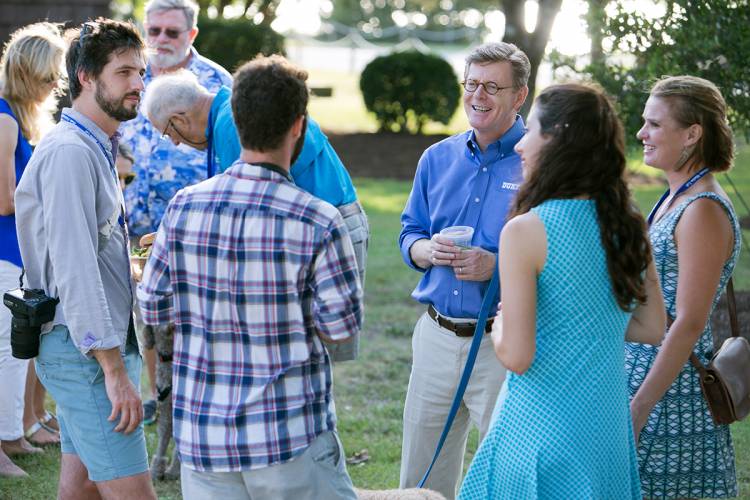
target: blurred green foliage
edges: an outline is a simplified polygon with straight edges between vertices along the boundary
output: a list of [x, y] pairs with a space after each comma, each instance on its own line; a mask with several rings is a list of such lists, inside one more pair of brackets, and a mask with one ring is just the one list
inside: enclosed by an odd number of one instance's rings
[[449, 63], [437, 55], [425, 54], [415, 51], [405, 51], [377, 57], [366, 66], [361, 75], [360, 86], [367, 110], [374, 113], [382, 131], [421, 133], [425, 124], [430, 120], [448, 125], [458, 105], [460, 96], [458, 80]]
[[252, 59], [258, 54], [268, 55], [276, 53], [284, 54], [284, 37], [265, 25], [257, 25], [245, 18], [229, 19], [218, 18], [212, 19], [202, 16], [198, 22], [200, 32], [194, 43], [195, 48], [201, 55], [210, 59], [232, 72], [241, 64]]
[[750, 25], [750, 0], [672, 0], [662, 3], [665, 15], [656, 17], [647, 15], [644, 10], [633, 10], [626, 0], [588, 0], [589, 6], [597, 15], [588, 16], [589, 35], [596, 43], [592, 45], [592, 61], [581, 68], [576, 60], [553, 53], [551, 59], [555, 68], [568, 67], [600, 83], [618, 102], [630, 144], [636, 143], [635, 134], [642, 124], [641, 115], [650, 88], [655, 81], [666, 75], [688, 74], [703, 77], [715, 83], [721, 91], [729, 108], [728, 119], [736, 134], [750, 138], [750, 40], [747, 30]]

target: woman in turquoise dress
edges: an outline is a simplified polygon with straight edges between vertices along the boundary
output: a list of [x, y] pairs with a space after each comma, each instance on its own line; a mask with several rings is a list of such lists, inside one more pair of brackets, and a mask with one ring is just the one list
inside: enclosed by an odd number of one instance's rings
[[650, 216], [650, 237], [670, 325], [662, 344], [657, 347], [633, 343], [626, 346], [626, 359], [634, 429], [638, 438], [638, 456], [643, 493], [645, 498], [723, 498], [737, 496], [734, 451], [728, 426], [714, 424], [702, 394], [697, 371], [688, 360], [692, 351], [706, 365], [714, 350], [709, 318], [735, 267], [740, 249], [740, 230], [732, 204], [712, 174], [728, 170], [733, 160], [732, 134], [727, 123], [725, 103], [716, 86], [701, 78], [681, 76], [663, 79], [655, 84], [643, 112], [644, 124], [637, 136], [644, 143], [644, 163], [664, 171], [670, 188]]
[[522, 159], [525, 181], [517, 195], [513, 216], [501, 233], [499, 258], [502, 309], [495, 321], [492, 336], [498, 358], [508, 368], [507, 393], [498, 414], [471, 465], [460, 492], [461, 499], [525, 500], [538, 499], [641, 499], [634, 439], [628, 407], [627, 383], [623, 363], [625, 339], [658, 344], [665, 324], [665, 315], [642, 216], [634, 206], [625, 182], [624, 132], [609, 99], [597, 88], [575, 84], [548, 86], [536, 100], [529, 119], [527, 132], [516, 148]]

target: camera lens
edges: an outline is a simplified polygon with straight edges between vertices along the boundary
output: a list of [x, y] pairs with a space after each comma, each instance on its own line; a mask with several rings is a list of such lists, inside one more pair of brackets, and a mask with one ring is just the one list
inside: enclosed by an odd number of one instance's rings
[[40, 336], [40, 327], [31, 327], [27, 319], [12, 317], [11, 322], [11, 345], [13, 358], [22, 359], [30, 359], [35, 357], [39, 354]]

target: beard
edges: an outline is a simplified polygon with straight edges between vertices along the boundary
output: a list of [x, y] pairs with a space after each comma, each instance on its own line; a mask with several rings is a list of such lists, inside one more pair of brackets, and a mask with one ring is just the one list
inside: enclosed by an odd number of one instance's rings
[[95, 95], [95, 99], [100, 108], [109, 116], [114, 119], [121, 122], [130, 120], [136, 117], [138, 113], [137, 105], [130, 109], [127, 108], [124, 103], [125, 99], [134, 95], [140, 97], [140, 92], [130, 92], [118, 98], [111, 98], [106, 92], [107, 88], [103, 81], [98, 80]]
[[[172, 46], [167, 44], [161, 45], [163, 46], [156, 45], [152, 47], [148, 55], [149, 63], [155, 67], [161, 69], [171, 68], [182, 63], [186, 56], [186, 50], [177, 50]], [[157, 53], [157, 49], [162, 49], [169, 50], [169, 53], [161, 54]]]
[[301, 152], [303, 147], [306, 133], [307, 125], [307, 116], [304, 117], [301, 133], [295, 144], [292, 154], [290, 162], [290, 166], [294, 164]]

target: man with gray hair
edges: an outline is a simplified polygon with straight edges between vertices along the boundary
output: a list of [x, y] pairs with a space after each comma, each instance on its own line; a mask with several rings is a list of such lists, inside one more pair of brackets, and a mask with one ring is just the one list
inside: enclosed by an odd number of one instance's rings
[[[223, 172], [239, 159], [241, 151], [238, 129], [233, 119], [231, 104], [231, 89], [223, 87], [216, 93], [209, 92], [199, 85], [195, 76], [185, 70], [181, 70], [155, 78], [145, 93], [141, 111], [157, 130], [161, 130], [176, 145], [185, 144], [194, 148], [208, 151], [208, 176]], [[364, 283], [369, 229], [368, 222], [349, 174], [319, 125], [307, 115], [303, 146], [299, 155], [291, 167], [290, 173], [296, 185], [311, 194], [333, 205], [342, 215], [354, 247], [361, 283]], [[327, 346], [332, 359], [338, 362], [356, 359], [359, 348], [359, 335], [346, 342]]]
[[[207, 178], [207, 159], [206, 152], [186, 147], [178, 147], [162, 137], [162, 131], [154, 128], [140, 111], [138, 116], [121, 127], [122, 140], [134, 151], [136, 179], [124, 190], [129, 229], [135, 243], [144, 235], [157, 230], [167, 205], [177, 191]], [[224, 85], [231, 85], [231, 76], [226, 70], [217, 64], [199, 55], [192, 45], [198, 33], [197, 18], [199, 7], [193, 0], [150, 0], [145, 6], [145, 28], [147, 45], [150, 50], [144, 81], [147, 89], [154, 77], [183, 68], [195, 75], [202, 86], [215, 93]], [[136, 308], [136, 327], [144, 349], [144, 358], [149, 376], [152, 398], [144, 403], [144, 423], [152, 423], [155, 419], [157, 389], [155, 385], [155, 375], [156, 357], [154, 349], [153, 330], [141, 322], [138, 308]]]
[[[499, 42], [478, 46], [468, 57], [465, 65], [463, 106], [472, 130], [448, 138], [428, 148], [419, 161], [411, 193], [401, 217], [402, 225], [399, 243], [405, 263], [424, 275], [411, 296], [429, 307], [416, 324], [413, 335], [413, 363], [405, 404], [400, 487], [416, 486], [429, 466], [452, 403], [468, 353], [483, 297], [496, 266], [499, 236], [522, 177], [521, 160], [513, 148], [524, 134], [525, 126], [518, 113], [528, 94], [529, 60], [514, 44]], [[495, 357], [490, 336], [486, 334], [482, 340], [472, 375], [452, 428], [426, 485], [450, 499], [454, 498], [463, 467], [463, 456], [471, 421], [480, 429], [480, 440], [487, 431], [500, 388], [505, 378], [505, 370]], [[460, 246], [440, 235], [440, 231], [451, 226], [470, 226], [473, 230], [470, 243]], [[488, 320], [485, 333], [489, 332], [493, 320]]]

